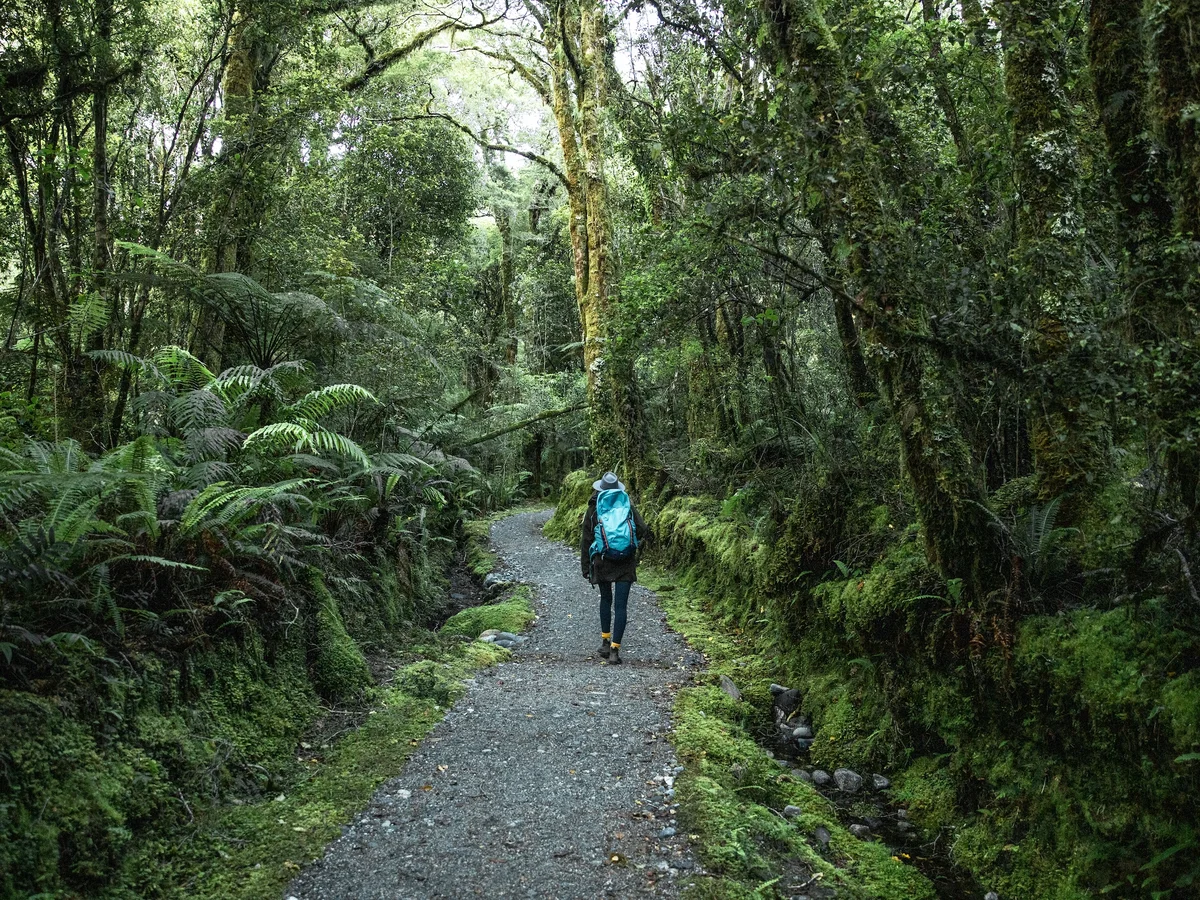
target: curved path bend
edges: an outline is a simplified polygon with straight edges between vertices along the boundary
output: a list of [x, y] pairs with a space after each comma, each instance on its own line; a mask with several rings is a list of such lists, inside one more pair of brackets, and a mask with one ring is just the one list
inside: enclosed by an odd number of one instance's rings
[[634, 587], [621, 667], [606, 665], [594, 654], [599, 642], [596, 590], [580, 579], [577, 559], [566, 547], [548, 542], [540, 533], [548, 512], [517, 514], [495, 523], [490, 536], [507, 576], [533, 586], [537, 621], [510, 661], [476, 675], [469, 688], [394, 779], [384, 784], [323, 858], [306, 869], [283, 896], [300, 900], [403, 900], [425, 898], [544, 898], [562, 900], [679, 895], [678, 882], [696, 866], [674, 819], [671, 783], [677, 763], [668, 740], [672, 699], [700, 660], [668, 627], [652, 592]]

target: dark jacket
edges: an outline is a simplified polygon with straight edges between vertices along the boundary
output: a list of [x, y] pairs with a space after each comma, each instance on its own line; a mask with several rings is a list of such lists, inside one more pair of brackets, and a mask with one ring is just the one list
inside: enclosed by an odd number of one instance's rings
[[598, 556], [593, 561], [589, 554], [594, 538], [596, 522], [596, 501], [599, 493], [594, 491], [589, 501], [588, 508], [582, 524], [580, 547], [580, 554], [582, 574], [594, 584], [601, 582], [636, 582], [636, 564], [646, 543], [650, 537], [649, 531], [636, 507], [631, 505], [639, 548], [634, 556], [625, 560], [606, 560]]

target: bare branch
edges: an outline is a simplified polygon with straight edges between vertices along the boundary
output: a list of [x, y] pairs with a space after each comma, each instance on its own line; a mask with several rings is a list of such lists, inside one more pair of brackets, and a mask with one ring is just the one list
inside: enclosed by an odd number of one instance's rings
[[562, 182], [567, 189], [571, 190], [571, 184], [563, 170], [554, 161], [543, 155], [536, 152], [519, 148], [512, 145], [489, 141], [477, 135], [470, 127], [447, 114], [432, 111], [427, 107], [426, 113], [418, 115], [392, 117], [387, 119], [379, 119], [373, 121], [412, 121], [426, 119], [437, 119], [445, 121], [462, 132], [483, 149], [514, 154], [541, 165]]
[[509, 8], [507, 0], [503, 12], [490, 19], [472, 3], [472, 9], [482, 16], [478, 22], [471, 24], [461, 19], [448, 19], [419, 33], [407, 42], [369, 61], [363, 72], [343, 83], [343, 89], [352, 92], [362, 89], [374, 78], [384, 73], [394, 65], [413, 53], [421, 49], [440, 34], [447, 33], [472, 31], [482, 29], [501, 21], [506, 17]]

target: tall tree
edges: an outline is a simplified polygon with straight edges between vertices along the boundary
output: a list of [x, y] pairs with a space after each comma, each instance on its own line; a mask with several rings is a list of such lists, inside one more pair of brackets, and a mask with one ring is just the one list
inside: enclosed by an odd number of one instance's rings
[[890, 193], [879, 151], [868, 129], [858, 91], [851, 86], [838, 43], [815, 0], [763, 0], [777, 49], [789, 68], [788, 76], [809, 101], [806, 113], [816, 155], [815, 180], [820, 186], [822, 215], [835, 231], [823, 236], [829, 257], [843, 259], [849, 281], [859, 293], [855, 299], [865, 322], [867, 339], [873, 347], [880, 379], [904, 448], [904, 467], [913, 486], [930, 560], [949, 577], [962, 579], [978, 599], [997, 584], [997, 564], [991, 545], [977, 538], [987, 532], [986, 496], [970, 450], [961, 434], [943, 390], [935, 385], [919, 340], [926, 318], [920, 294], [887, 264], [897, 255], [899, 232], [880, 198]]

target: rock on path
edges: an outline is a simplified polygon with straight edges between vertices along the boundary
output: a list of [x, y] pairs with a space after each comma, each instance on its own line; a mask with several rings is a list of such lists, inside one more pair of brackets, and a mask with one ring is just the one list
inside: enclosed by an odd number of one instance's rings
[[695, 658], [669, 630], [652, 592], [634, 587], [621, 667], [604, 665], [594, 652], [599, 643], [597, 591], [580, 578], [578, 561], [567, 548], [547, 542], [540, 533], [548, 512], [519, 514], [495, 523], [491, 537], [508, 577], [533, 585], [538, 620], [511, 660], [481, 674], [395, 778], [380, 787], [369, 806], [327, 850], [325, 857], [304, 870], [283, 896], [300, 900], [367, 900], [371, 898], [582, 898], [678, 895], [676, 872], [695, 869], [684, 835], [677, 833], [671, 787], [676, 761], [668, 741], [670, 708], [675, 691], [693, 676], [687, 662]]

